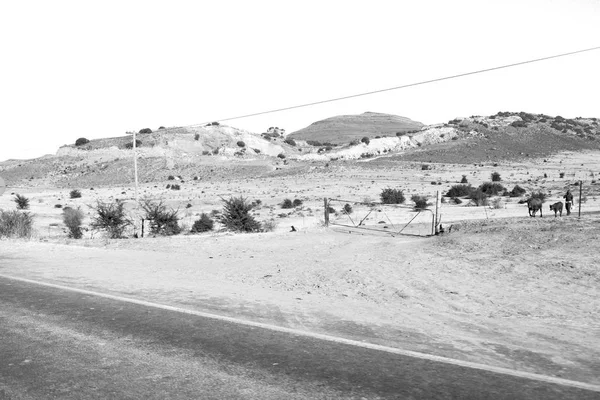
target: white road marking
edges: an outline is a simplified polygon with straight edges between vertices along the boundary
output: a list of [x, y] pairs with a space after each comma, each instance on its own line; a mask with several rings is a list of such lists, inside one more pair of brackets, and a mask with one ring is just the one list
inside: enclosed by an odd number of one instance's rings
[[23, 278], [0, 274], [0, 278], [2, 278], [84, 294], [99, 297], [135, 304], [202, 317], [214, 319], [259, 328], [313, 338], [326, 341], [375, 350], [421, 359], [475, 369], [532, 380], [577, 388], [591, 391], [600, 392], [600, 385], [596, 385], [582, 382], [499, 367], [492, 366], [423, 353], [364, 342], [338, 337], [289, 328], [214, 314], [192, 310], [135, 299], [102, 293]]

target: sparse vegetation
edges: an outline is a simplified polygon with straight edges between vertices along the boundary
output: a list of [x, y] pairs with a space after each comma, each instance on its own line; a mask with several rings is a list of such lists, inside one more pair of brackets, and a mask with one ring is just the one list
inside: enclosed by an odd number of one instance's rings
[[20, 210], [25, 210], [29, 209], [29, 205], [30, 201], [29, 198], [19, 194], [15, 194], [15, 198], [13, 200], [16, 204], [17, 209]]
[[163, 200], [156, 202], [149, 199], [144, 199], [139, 203], [145, 213], [145, 219], [150, 220], [150, 232], [155, 235], [162, 235], [167, 236], [179, 234], [181, 232], [181, 228], [179, 224], [178, 210], [171, 209], [167, 209], [167, 207]]
[[405, 197], [403, 191], [399, 189], [386, 188], [381, 192], [380, 197], [383, 204], [403, 204], [405, 201]]
[[228, 199], [222, 199], [223, 203], [224, 203], [223, 210], [220, 216], [220, 222], [229, 230], [237, 232], [255, 232], [260, 231], [261, 225], [250, 213], [253, 207], [246, 199], [241, 196], [239, 197], [231, 197]]
[[63, 210], [63, 222], [68, 229], [68, 238], [79, 239], [83, 236], [83, 234], [81, 227], [84, 218], [84, 214], [79, 207], [75, 209], [70, 207], [65, 207]]
[[78, 138], [75, 142], [75, 146], [81, 146], [86, 144], [90, 142], [87, 138], [81, 137], [83, 138]]
[[270, 220], [262, 222], [262, 232], [270, 232], [274, 231], [277, 227], [278, 225], [276, 221], [274, 220]]
[[191, 229], [191, 233], [200, 233], [209, 231], [213, 230], [214, 226], [214, 222], [212, 218], [208, 214], [204, 213], [202, 213], [199, 219], [194, 222], [192, 227]]
[[76, 189], [72, 189], [74, 190], [71, 190], [69, 195], [71, 199], [80, 198], [82, 197], [82, 195], [80, 191]]
[[112, 202], [105, 202], [98, 200], [95, 206], [91, 206], [95, 212], [95, 214], [90, 225], [93, 230], [103, 230], [111, 238], [121, 238], [127, 226], [132, 224], [131, 220], [126, 215], [124, 202], [120, 200], [116, 200]]
[[0, 210], [0, 238], [30, 238], [33, 232], [33, 217], [30, 213], [13, 210], [9, 211]]

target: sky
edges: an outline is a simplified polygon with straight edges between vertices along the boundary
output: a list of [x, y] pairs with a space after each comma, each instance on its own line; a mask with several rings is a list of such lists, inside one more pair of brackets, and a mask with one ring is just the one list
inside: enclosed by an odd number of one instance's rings
[[[161, 1], [143, 0], [95, 1], [0, 1], [0, 160], [32, 158], [55, 153], [59, 147], [82, 137], [89, 139], [118, 136], [145, 128], [185, 126], [393, 87], [600, 46], [600, 0], [492, 0], [292, 1]], [[399, 115], [428, 124], [440, 123], [459, 117], [494, 114], [500, 111], [522, 111], [567, 117], [600, 117], [600, 49], [556, 59], [315, 106], [224, 122], [228, 125], [259, 133], [274, 125], [292, 132], [327, 117], [371, 111]]]

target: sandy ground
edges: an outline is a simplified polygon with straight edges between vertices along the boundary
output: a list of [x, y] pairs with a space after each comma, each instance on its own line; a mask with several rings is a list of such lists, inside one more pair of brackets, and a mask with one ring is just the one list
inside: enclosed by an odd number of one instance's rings
[[[213, 182], [186, 181], [181, 191], [169, 191], [161, 184], [143, 185], [140, 193], [165, 198], [173, 207], [180, 207], [184, 224], [190, 226], [199, 213], [222, 208], [219, 196], [240, 195], [263, 201], [255, 216], [262, 221], [273, 219], [279, 224], [274, 232], [237, 235], [222, 232], [161, 238], [109, 240], [88, 231], [84, 240], [66, 240], [57, 205], [79, 206], [91, 215], [94, 199], [133, 198], [133, 187], [82, 189], [82, 199], [68, 199], [68, 189], [14, 188], [32, 199], [31, 212], [36, 215], [36, 236], [30, 241], [0, 240], [0, 272], [261, 321], [473, 361], [600, 384], [600, 280], [599, 231], [599, 186], [592, 182], [600, 171], [599, 153], [564, 153], [543, 161], [495, 166], [431, 164], [431, 170], [421, 170], [421, 163], [387, 167], [383, 160], [315, 167], [307, 173]], [[332, 221], [347, 225], [366, 216], [366, 225], [379, 231], [360, 231], [338, 226], [322, 227], [324, 197], [343, 200], [376, 200], [383, 187], [401, 187], [408, 194], [434, 195], [437, 190], [445, 191], [465, 174], [474, 186], [488, 180], [492, 171], [500, 172], [507, 189], [517, 184], [531, 190], [550, 192], [549, 203], [557, 200], [577, 180], [584, 180], [583, 217], [555, 218], [546, 212], [544, 219], [529, 219], [526, 207], [506, 197], [500, 209], [442, 204], [442, 222], [454, 225], [453, 233], [431, 238], [380, 233], [398, 230], [416, 215], [410, 208], [379, 207], [367, 216], [368, 207], [354, 204], [353, 221], [343, 214], [332, 215]], [[430, 232], [431, 215], [422, 212], [413, 222], [413, 233], [424, 235]], [[302, 208], [284, 211], [278, 205], [285, 198], [304, 200]], [[15, 208], [8, 193], [0, 198], [0, 208]], [[134, 202], [129, 200], [129, 209], [134, 211]], [[288, 232], [293, 224], [299, 231]]]

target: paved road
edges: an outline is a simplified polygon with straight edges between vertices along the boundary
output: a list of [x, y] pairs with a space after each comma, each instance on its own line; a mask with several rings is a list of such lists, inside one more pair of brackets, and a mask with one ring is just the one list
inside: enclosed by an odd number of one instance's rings
[[168, 399], [184, 398], [215, 399], [513, 399], [600, 399], [598, 392], [521, 378], [421, 359], [224, 321], [176, 312], [7, 279], [0, 277], [0, 399]]

